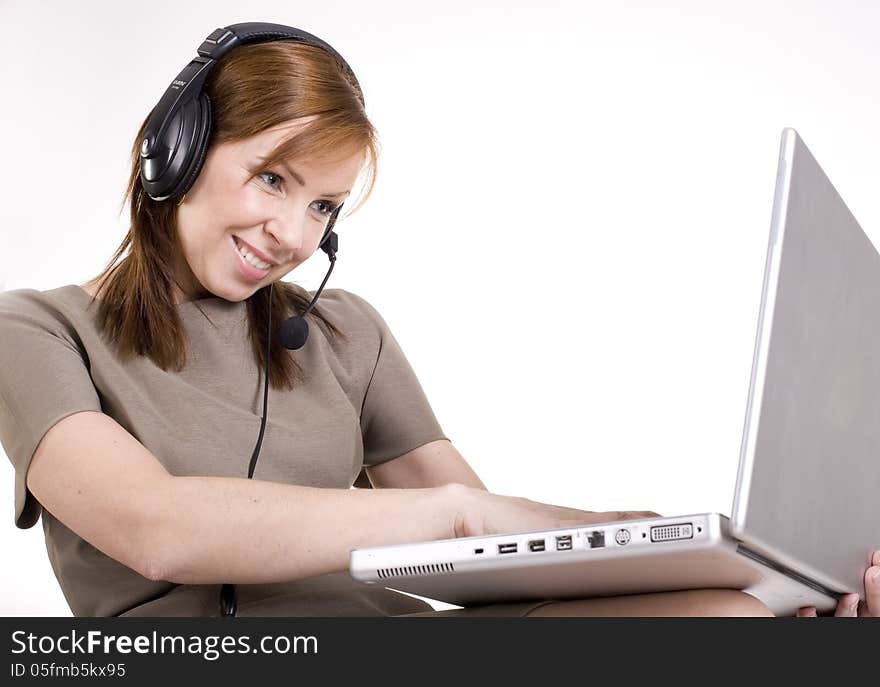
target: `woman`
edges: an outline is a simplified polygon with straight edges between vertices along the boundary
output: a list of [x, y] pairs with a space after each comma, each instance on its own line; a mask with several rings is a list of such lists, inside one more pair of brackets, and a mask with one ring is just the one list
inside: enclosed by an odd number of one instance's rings
[[[266, 332], [291, 315], [305, 313], [313, 295], [281, 279], [318, 250], [364, 169], [375, 179], [377, 141], [356, 78], [336, 54], [316, 41], [272, 40], [235, 47], [212, 69], [203, 86], [212, 106], [211, 140], [182, 196], [146, 190], [142, 154], [153, 141], [148, 116], [134, 141], [129, 188], [132, 227], [106, 269], [92, 281], [46, 291], [20, 290], [0, 296], [0, 335], [17, 363], [4, 362], [0, 382], [0, 438], [16, 469], [16, 524], [30, 528], [42, 514], [50, 561], [74, 615], [156, 616], [161, 615], [438, 615], [425, 603], [404, 595], [355, 583], [346, 573], [351, 548], [652, 516], [650, 512], [594, 513], [491, 494], [444, 434], [406, 358], [380, 314], [364, 299], [343, 289], [328, 289], [310, 315], [313, 325], [307, 344], [292, 353]], [[741, 591], [717, 589], [578, 600], [498, 604], [439, 613], [462, 615], [770, 615], [765, 605]], [[870, 583], [867, 611], [880, 614], [876, 584]], [[349, 489], [363, 468], [374, 489]], [[253, 447], [260, 415], [269, 425]]]

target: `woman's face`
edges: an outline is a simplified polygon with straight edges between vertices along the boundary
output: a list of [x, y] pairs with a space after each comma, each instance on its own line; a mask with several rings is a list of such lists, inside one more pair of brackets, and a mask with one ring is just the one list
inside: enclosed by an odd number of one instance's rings
[[[291, 121], [242, 141], [214, 146], [207, 156], [197, 179], [178, 208], [178, 230], [183, 255], [175, 255], [175, 277], [183, 291], [176, 294], [177, 302], [213, 295], [237, 302], [246, 299], [259, 289], [282, 278], [316, 251], [332, 211], [349, 195], [365, 160], [363, 153], [336, 162], [300, 161], [263, 170], [257, 164], [280, 143], [315, 118], [311, 117]], [[246, 265], [242, 250], [249, 251], [270, 264]], [[259, 173], [249, 181], [252, 169], [260, 169]]]

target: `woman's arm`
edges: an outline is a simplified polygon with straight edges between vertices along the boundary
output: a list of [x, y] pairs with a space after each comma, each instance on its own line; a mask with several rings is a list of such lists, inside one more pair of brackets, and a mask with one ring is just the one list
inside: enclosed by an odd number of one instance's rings
[[254, 583], [282, 581], [347, 570], [352, 548], [453, 538], [455, 514], [446, 488], [424, 489], [355, 490], [306, 487], [244, 478], [202, 477], [174, 477], [158, 501], [171, 516], [160, 526], [157, 544], [157, 578], [180, 583]]
[[198, 584], [279, 582], [348, 569], [351, 548], [454, 537], [456, 488], [359, 490], [311, 488], [242, 478], [171, 476], [152, 453], [107, 414], [91, 411], [71, 414], [54, 425], [43, 438], [33, 456], [27, 476], [28, 487], [45, 509], [99, 550], [151, 579]]
[[380, 464], [365, 469], [372, 485], [377, 488], [429, 488], [451, 483], [457, 483], [476, 488], [486, 490], [485, 486], [464, 458], [447, 438], [428, 443], [398, 457]]

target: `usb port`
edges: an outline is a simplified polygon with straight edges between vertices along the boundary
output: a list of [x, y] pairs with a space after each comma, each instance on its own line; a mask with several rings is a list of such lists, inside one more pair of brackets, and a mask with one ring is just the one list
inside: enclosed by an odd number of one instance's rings
[[556, 536], [556, 546], [557, 550], [568, 550], [572, 549], [572, 535], [564, 535], [562, 536]]
[[529, 550], [533, 552], [540, 552], [545, 550], [545, 542], [544, 538], [539, 540], [533, 540], [528, 542]]
[[507, 543], [498, 545], [498, 551], [500, 554], [509, 553], [513, 553], [517, 551], [517, 543]]

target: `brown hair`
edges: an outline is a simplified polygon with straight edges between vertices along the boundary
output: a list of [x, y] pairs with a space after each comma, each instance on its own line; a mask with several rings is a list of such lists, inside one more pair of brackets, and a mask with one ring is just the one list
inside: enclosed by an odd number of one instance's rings
[[[212, 69], [204, 86], [212, 105], [213, 127], [208, 149], [221, 143], [238, 141], [294, 119], [317, 115], [306, 127], [282, 143], [265, 159], [265, 166], [299, 158], [335, 161], [366, 151], [369, 175], [367, 192], [360, 204], [371, 194], [375, 180], [378, 152], [377, 132], [365, 114], [363, 94], [328, 52], [313, 46], [291, 41], [277, 41], [237, 47]], [[177, 229], [177, 206], [173, 201], [155, 202], [144, 190], [139, 175], [139, 154], [148, 116], [141, 126], [131, 150], [131, 173], [122, 205], [130, 201], [131, 225], [124, 239], [99, 277], [101, 298], [97, 316], [98, 325], [106, 339], [116, 345], [119, 356], [146, 355], [165, 371], [172, 363], [179, 372], [186, 363], [185, 333], [172, 294], [174, 254], [181, 249]], [[269, 309], [273, 328], [288, 316], [301, 315], [311, 300], [303, 287], [278, 280], [273, 285], [270, 304], [268, 285], [247, 298], [249, 336], [254, 356], [261, 370], [265, 365]], [[302, 381], [302, 370], [291, 353], [272, 337], [268, 380], [274, 389], [291, 388]], [[315, 305], [308, 317], [322, 326], [328, 336], [347, 338]], [[130, 252], [119, 261], [124, 251], [130, 247]]]

